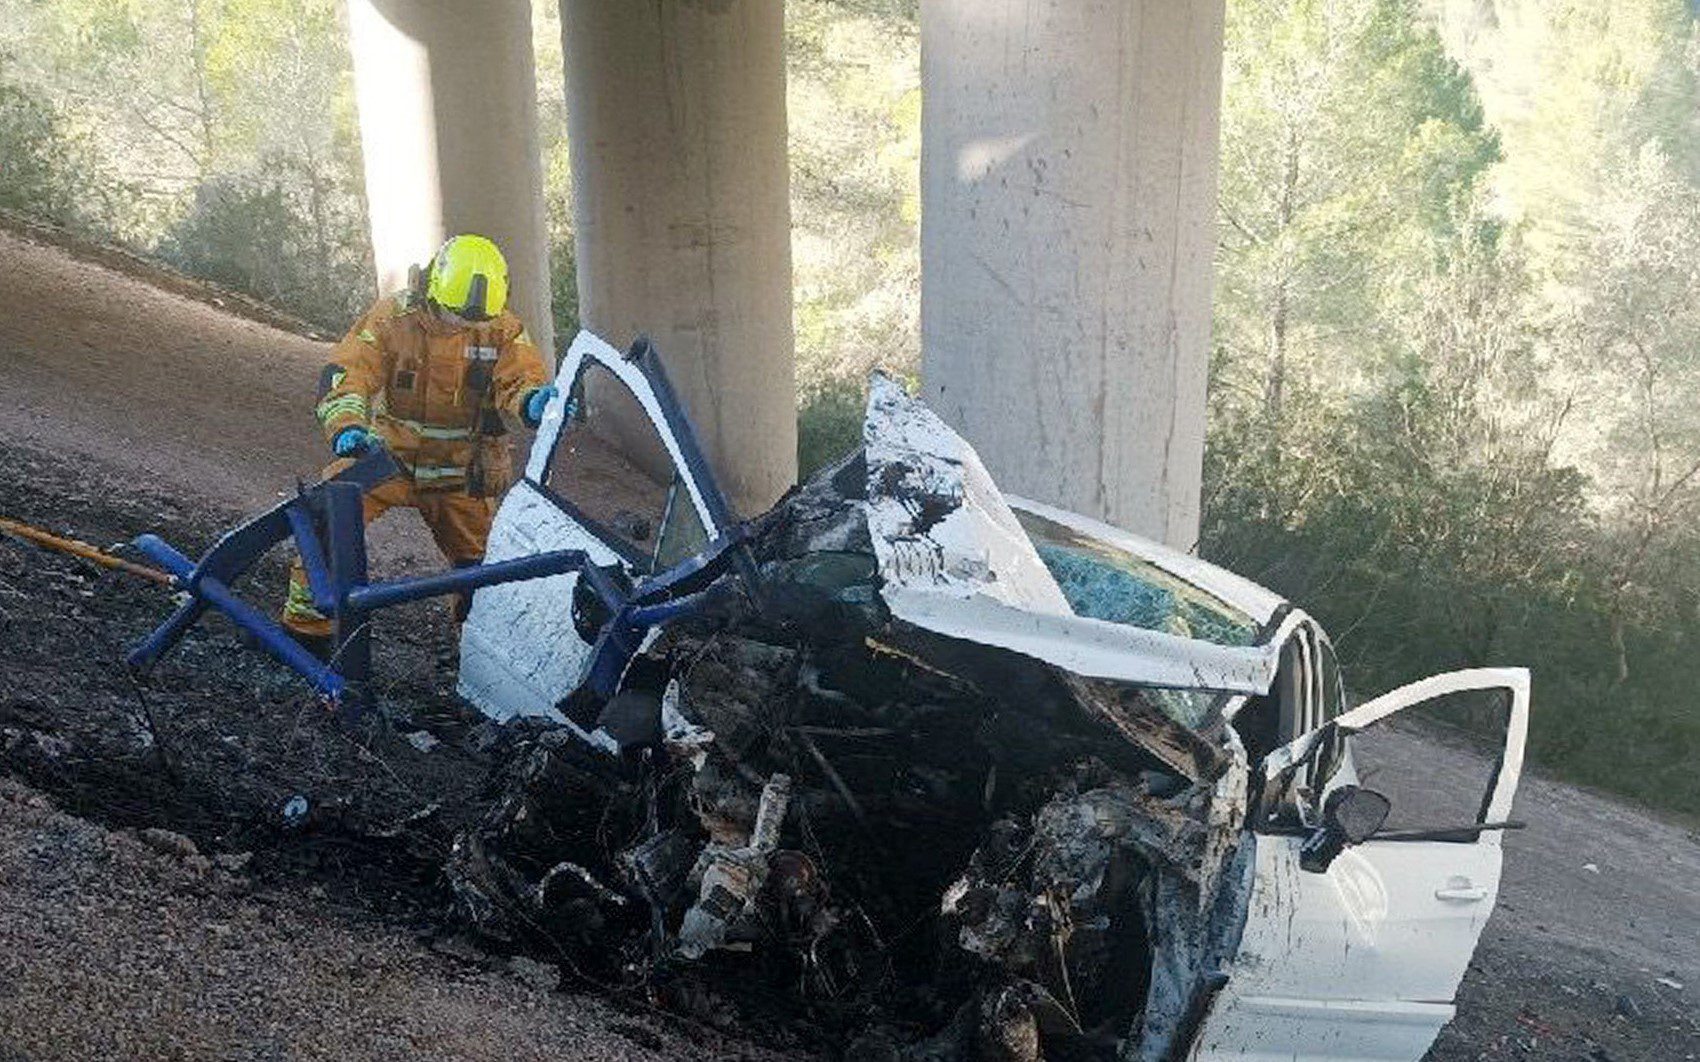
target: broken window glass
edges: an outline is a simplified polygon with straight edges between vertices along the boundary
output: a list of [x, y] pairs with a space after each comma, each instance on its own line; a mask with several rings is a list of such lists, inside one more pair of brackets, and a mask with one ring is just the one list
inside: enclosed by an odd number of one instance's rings
[[1142, 557], [1032, 513], [1018, 510], [1014, 513], [1074, 612], [1079, 616], [1146, 629], [1227, 646], [1248, 647], [1255, 642], [1256, 626], [1252, 619], [1219, 598], [1179, 578]]
[[681, 477], [676, 475], [668, 493], [665, 510], [656, 542], [653, 564], [654, 571], [665, 571], [701, 551], [708, 541], [708, 535], [686, 485]]
[[1203, 725], [1221, 696], [1212, 691], [1160, 688], [1150, 688], [1146, 691], [1156, 705], [1170, 718], [1186, 726], [1197, 727]]
[[[695, 523], [697, 544], [701, 544], [701, 528], [691, 504], [653, 421], [626, 385], [600, 364], [591, 364], [579, 377], [579, 413], [563, 428], [550, 459], [543, 484], [553, 500], [624, 557], [640, 575], [650, 573], [663, 552], [672, 555], [678, 542], [691, 538], [689, 523]], [[670, 526], [673, 534], [662, 534]]]

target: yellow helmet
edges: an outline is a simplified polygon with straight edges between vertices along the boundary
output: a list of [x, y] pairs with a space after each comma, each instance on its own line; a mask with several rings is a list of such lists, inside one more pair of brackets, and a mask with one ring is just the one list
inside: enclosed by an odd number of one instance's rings
[[471, 320], [484, 320], [501, 313], [506, 304], [509, 288], [508, 268], [503, 255], [494, 242], [483, 236], [464, 234], [449, 238], [438, 251], [430, 266], [426, 290], [427, 298], [438, 306], [458, 316]]

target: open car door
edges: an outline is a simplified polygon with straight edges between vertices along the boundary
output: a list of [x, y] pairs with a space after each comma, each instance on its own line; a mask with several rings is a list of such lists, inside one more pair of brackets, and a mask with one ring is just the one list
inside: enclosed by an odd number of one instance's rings
[[1239, 950], [1193, 1044], [1192, 1059], [1354, 1059], [1416, 1062], [1454, 1012], [1454, 996], [1496, 899], [1501, 871], [1501, 827], [1509, 815], [1522, 766], [1529, 705], [1529, 675], [1523, 669], [1477, 669], [1434, 676], [1366, 703], [1266, 757], [1265, 805], [1288, 785], [1307, 784], [1325, 799], [1348, 786], [1377, 790], [1392, 803], [1388, 819], [1370, 838], [1343, 850], [1321, 871], [1301, 867], [1301, 851], [1311, 831], [1260, 828], [1254, 835], [1256, 874]]
[[[736, 523], [696, 444], [695, 437], [649, 342], [641, 337], [625, 355], [589, 332], [578, 334], [558, 369], [563, 392], [545, 410], [523, 477], [505, 497], [492, 525], [486, 563], [564, 549], [581, 549], [627, 582], [640, 582], [686, 561]], [[501, 721], [517, 715], [539, 715], [567, 722], [556, 706], [583, 679], [600, 619], [593, 594], [579, 593], [577, 573], [479, 589], [462, 632], [459, 692], [486, 714]]]

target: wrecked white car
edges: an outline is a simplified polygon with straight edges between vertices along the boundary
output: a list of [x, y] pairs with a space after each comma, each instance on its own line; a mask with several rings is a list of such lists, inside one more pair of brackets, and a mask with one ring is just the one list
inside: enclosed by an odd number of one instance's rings
[[[1272, 593], [1216, 567], [1092, 520], [999, 493], [969, 445], [889, 378], [873, 379], [862, 448], [745, 526], [729, 512], [647, 343], [624, 355], [587, 333], [573, 343], [525, 473], [497, 515], [489, 562], [583, 549], [614, 579], [677, 607], [677, 621], [645, 629], [606, 698], [581, 695], [611, 627], [577, 572], [480, 589], [462, 638], [461, 692], [493, 718], [538, 718], [485, 825], [459, 840], [449, 876], [466, 911], [493, 935], [540, 932], [614, 976], [646, 976], [687, 1009], [783, 1004], [863, 1058], [1418, 1059], [1453, 1013], [1453, 997], [1497, 896], [1502, 842], [1521, 768], [1529, 706], [1527, 672], [1487, 668], [1436, 676], [1348, 709], [1332, 645], [1316, 622]], [[1486, 745], [1479, 788], [1437, 793], [1421, 759], [1428, 726]], [[735, 541], [741, 560], [699, 577]]]

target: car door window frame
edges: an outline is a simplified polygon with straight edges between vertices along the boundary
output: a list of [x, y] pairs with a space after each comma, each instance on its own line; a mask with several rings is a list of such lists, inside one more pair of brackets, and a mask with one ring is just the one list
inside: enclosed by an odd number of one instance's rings
[[[1290, 779], [1330, 751], [1329, 745], [1379, 723], [1397, 713], [1450, 694], [1503, 688], [1510, 696], [1505, 738], [1479, 807], [1475, 825], [1502, 823], [1509, 818], [1512, 802], [1521, 777], [1526, 747], [1530, 689], [1529, 671], [1521, 668], [1481, 668], [1443, 673], [1403, 686], [1346, 712], [1265, 757], [1262, 789], [1267, 793], [1283, 791], [1291, 784], [1279, 780], [1284, 776]], [[1260, 814], [1254, 817], [1254, 831], [1267, 834], [1291, 834], [1299, 831], [1291, 824]], [[1475, 841], [1488, 840], [1498, 844], [1498, 830], [1477, 831]], [[1396, 838], [1382, 838], [1380, 843], [1402, 843]], [[1326, 798], [1326, 792], [1318, 792], [1318, 805]]]
[[[650, 559], [650, 571], [659, 572], [665, 571], [678, 564], [707, 546], [712, 541], [707, 528], [703, 523], [700, 515], [689, 501], [681, 472], [675, 468], [673, 477], [668, 487], [663, 513], [655, 535], [655, 543]], [[682, 512], [687, 512], [693, 516], [696, 527], [701, 536], [701, 542], [688, 552], [667, 564], [663, 564], [663, 555], [668, 546], [669, 536], [678, 525], [676, 521]], [[686, 508], [680, 509], [681, 496], [685, 498]]]
[[[655, 571], [652, 561], [660, 539], [661, 521], [657, 521], [650, 551], [646, 554], [639, 549], [640, 544], [590, 514], [566, 494], [556, 489], [552, 481], [557, 459], [573, 428], [572, 422], [565, 422], [551, 443], [541, 479], [533, 484], [545, 497], [621, 557], [634, 572], [646, 575]], [[576, 397], [578, 410], [574, 419], [588, 426], [583, 384], [588, 373], [603, 364], [599, 361], [587, 358], [580, 366], [569, 393]], [[641, 410], [671, 463], [672, 455], [664, 437], [639, 398], [626, 381], [609, 371], [610, 382], [624, 389], [628, 399]], [[671, 482], [668, 487], [668, 503], [670, 507], [673, 486]], [[679, 469], [674, 465], [674, 483], [678, 482]], [[667, 515], [664, 507], [662, 521]]]
[[[683, 483], [709, 543], [715, 540], [737, 521], [709, 470], [707, 462], [696, 445], [694, 430], [660, 366], [659, 358], [647, 337], [640, 336], [625, 356], [587, 331], [578, 335], [562, 360], [557, 375], [568, 374], [571, 381], [547, 411], [539, 431], [554, 431], [547, 447], [534, 447], [523, 477], [530, 486], [640, 572], [653, 561], [655, 551], [646, 557], [617, 533], [586, 514], [583, 509], [548, 485], [549, 472], [569, 427], [563, 416], [569, 396], [576, 396], [582, 409], [584, 375], [598, 365], [620, 383], [645, 415], [672, 464], [676, 483]], [[657, 545], [663, 529], [656, 527]]]

